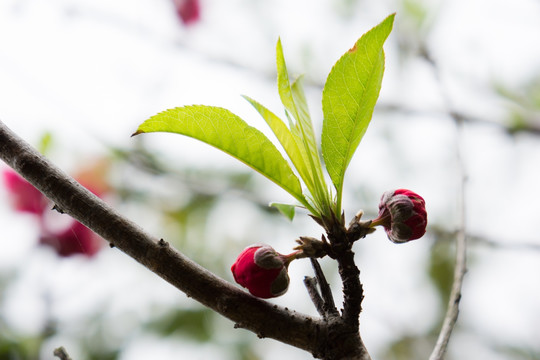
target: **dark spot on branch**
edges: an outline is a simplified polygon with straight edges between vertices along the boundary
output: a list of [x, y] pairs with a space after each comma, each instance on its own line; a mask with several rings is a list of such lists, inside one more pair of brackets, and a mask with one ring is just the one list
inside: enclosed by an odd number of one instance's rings
[[167, 242], [162, 239], [160, 239], [158, 243], [159, 246], [164, 247], [164, 248], [169, 246], [168, 242]]
[[60, 348], [56, 348], [53, 353], [55, 357], [57, 357], [61, 359], [62, 360], [71, 360], [71, 359], [64, 347], [58, 347]]
[[59, 206], [55, 204], [52, 208], [52, 210], [54, 210], [61, 214], [64, 214], [65, 213]]

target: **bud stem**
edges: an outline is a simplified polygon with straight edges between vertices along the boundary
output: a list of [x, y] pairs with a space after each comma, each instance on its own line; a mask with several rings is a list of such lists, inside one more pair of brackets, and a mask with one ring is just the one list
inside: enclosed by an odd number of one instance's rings
[[389, 213], [382, 216], [380, 216], [373, 220], [372, 221], [369, 225], [370, 228], [374, 228], [374, 227], [386, 224], [390, 218], [390, 214]]
[[298, 250], [288, 255], [281, 255], [284, 261], [284, 265], [287, 266], [293, 261], [293, 260], [307, 257], [303, 252], [302, 250]]

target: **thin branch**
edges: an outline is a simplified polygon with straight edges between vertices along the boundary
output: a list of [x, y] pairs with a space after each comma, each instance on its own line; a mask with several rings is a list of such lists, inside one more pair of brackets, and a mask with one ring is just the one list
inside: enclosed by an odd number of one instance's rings
[[64, 347], [59, 347], [54, 350], [53, 354], [61, 360], [72, 360], [68, 353], [67, 352]]
[[426, 53], [425, 58], [432, 66], [439, 83], [442, 95], [448, 108], [448, 112], [456, 124], [456, 158], [458, 165], [458, 182], [459, 186], [458, 199], [459, 223], [456, 236], [456, 259], [454, 273], [453, 283], [449, 299], [447, 311], [435, 346], [428, 360], [443, 360], [448, 347], [449, 341], [459, 315], [459, 306], [462, 295], [462, 287], [466, 269], [467, 240], [466, 233], [466, 183], [467, 177], [464, 164], [461, 142], [463, 127], [463, 119], [451, 110], [449, 97], [443, 88], [438, 67], [434, 60]]
[[323, 309], [326, 317], [330, 315], [331, 316], [338, 316], [339, 314], [334, 302], [332, 292], [319, 263], [316, 258], [310, 258], [311, 263], [313, 268], [316, 275], [317, 281], [319, 285], [323, 302]]
[[442, 360], [446, 352], [451, 335], [457, 321], [459, 313], [459, 304], [461, 299], [462, 293], [461, 293], [464, 277], [466, 273], [466, 250], [465, 211], [465, 176], [461, 175], [461, 182], [459, 200], [459, 208], [461, 214], [460, 219], [460, 225], [456, 235], [456, 261], [454, 271], [454, 277], [447, 310], [440, 333], [433, 351], [428, 360]]
[[305, 276], [303, 281], [305, 286], [312, 301], [318, 313], [325, 319], [327, 315], [325, 309], [324, 302], [318, 290], [317, 285], [317, 278]]
[[404, 115], [429, 116], [434, 116], [438, 117], [450, 115], [454, 122], [456, 118], [465, 123], [473, 125], [477, 125], [495, 128], [505, 133], [510, 136], [514, 136], [521, 133], [526, 133], [535, 136], [540, 136], [539, 118], [533, 116], [524, 119], [523, 123], [520, 123], [518, 127], [505, 124], [501, 121], [483, 118], [462, 112], [453, 111], [449, 115], [448, 111], [439, 110], [419, 109], [408, 107], [405, 105], [393, 103], [382, 103], [377, 105], [376, 112], [397, 113]]
[[[540, 242], [535, 242], [518, 239], [514, 239], [510, 240], [501, 238], [498, 239], [489, 237], [475, 233], [467, 232], [466, 234], [468, 247], [474, 246], [491, 248], [494, 249], [508, 251], [533, 251], [540, 254]], [[458, 234], [458, 230], [449, 230], [439, 226], [431, 226], [428, 230], [432, 237], [440, 241], [444, 241], [455, 238]]]
[[479, 236], [471, 235], [467, 235], [469, 243], [474, 244], [484, 245], [491, 248], [498, 249], [510, 250], [519, 251], [531, 251], [540, 252], [540, 243], [534, 243], [522, 241], [512, 242], [507, 242], [497, 241], [487, 238]]
[[55, 166], [19, 137], [0, 121], [0, 158], [32, 184], [66, 213], [85, 225], [125, 253], [191, 297], [236, 323], [236, 327], [246, 328], [261, 337], [269, 337], [315, 354], [324, 343], [324, 324], [319, 320], [287, 309], [256, 298], [198, 265], [170, 246], [163, 240], [159, 241], [146, 233], [136, 224], [122, 217], [116, 211]]

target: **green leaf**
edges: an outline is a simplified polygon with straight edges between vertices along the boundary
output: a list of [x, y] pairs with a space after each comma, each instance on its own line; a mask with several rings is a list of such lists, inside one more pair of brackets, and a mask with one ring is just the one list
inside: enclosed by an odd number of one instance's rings
[[276, 59], [278, 82], [278, 92], [280, 96], [281, 101], [285, 107], [292, 115], [296, 119], [298, 119], [298, 115], [294, 101], [291, 88], [286, 65], [283, 53], [283, 51], [280, 38], [278, 40], [276, 47]]
[[305, 165], [309, 170], [311, 181], [304, 180], [313, 197], [316, 206], [320, 213], [328, 213], [331, 195], [325, 183], [323, 172], [315, 135], [304, 92], [302, 82], [302, 77], [299, 77], [291, 86], [280, 40], [278, 40], [276, 48], [276, 58], [278, 77], [278, 91], [282, 102], [289, 114], [295, 121], [289, 118], [290, 130], [298, 146], [303, 149]]
[[256, 109], [266, 122], [273, 132], [301, 177], [310, 189], [313, 181], [310, 169], [306, 166], [307, 162], [307, 157], [305, 153], [305, 149], [297, 143], [297, 141], [285, 123], [277, 116], [261, 104], [247, 96], [243, 97]]
[[288, 204], [276, 203], [275, 202], [270, 204], [270, 206], [274, 207], [279, 210], [282, 214], [290, 220], [292, 221], [295, 215], [295, 210], [296, 206]]
[[258, 130], [250, 126], [242, 119], [228, 110], [223, 108], [197, 105], [171, 109], [155, 115], [141, 124], [135, 134], [154, 132], [168, 132], [182, 134], [202, 141], [219, 149], [243, 162], [271, 180], [287, 191], [303, 204], [308, 204], [302, 193], [300, 182], [285, 159], [270, 140]]
[[[299, 76], [294, 82], [291, 87], [293, 99], [297, 107], [299, 117], [293, 134], [297, 137], [299, 142], [302, 141], [307, 154], [310, 167], [313, 175], [314, 187], [312, 191], [314, 197], [321, 207], [321, 213], [325, 213], [325, 210], [330, 210], [331, 194], [326, 185], [317, 143], [313, 126], [309, 113], [303, 87], [303, 77]], [[330, 215], [327, 211], [325, 215]]]
[[[279, 39], [276, 48], [276, 57], [278, 77], [278, 91], [283, 105], [296, 121], [291, 123], [291, 129], [296, 137], [297, 144], [305, 148], [308, 157], [316, 158], [315, 164], [320, 162], [314, 131], [302, 85], [302, 77], [299, 77], [291, 86], [280, 40]], [[316, 173], [322, 174], [322, 165], [318, 169], [314, 169]]]
[[331, 71], [328, 77], [324, 88], [322, 101], [324, 118], [321, 145], [326, 167], [337, 191], [338, 210], [340, 206], [344, 175], [353, 155], [357, 148], [370, 122], [377, 99], [379, 95], [384, 69], [384, 58], [383, 45], [392, 29], [395, 14], [392, 14], [375, 27], [362, 36], [350, 50], [340, 58]]

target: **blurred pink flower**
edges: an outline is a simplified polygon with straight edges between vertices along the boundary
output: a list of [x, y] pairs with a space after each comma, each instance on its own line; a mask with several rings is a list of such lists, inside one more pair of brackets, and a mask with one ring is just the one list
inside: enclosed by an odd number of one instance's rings
[[54, 248], [58, 255], [65, 257], [77, 254], [81, 254], [90, 257], [96, 254], [101, 248], [103, 244], [103, 240], [97, 235], [78, 221], [73, 220], [70, 226], [63, 230], [52, 233], [43, 232], [39, 239], [40, 244], [50, 246]]
[[37, 189], [16, 173], [10, 170], [4, 170], [2, 175], [12, 205], [15, 210], [21, 212], [26, 212], [38, 215], [41, 215], [44, 211], [47, 205], [48, 201]]
[[200, 7], [199, 0], [173, 0], [176, 10], [178, 16], [181, 20], [184, 25], [190, 25], [196, 23], [200, 18]]
[[[76, 254], [81, 254], [90, 257], [96, 254], [105, 242], [97, 235], [76, 220], [70, 219], [68, 226], [58, 228], [58, 224], [62, 222], [58, 216], [49, 216], [52, 214], [45, 211], [49, 202], [47, 198], [32, 185], [16, 173], [11, 170], [4, 170], [3, 175], [4, 181], [11, 201], [15, 210], [21, 212], [27, 212], [36, 215], [41, 227], [41, 231], [39, 243], [54, 248], [57, 254], [64, 257]], [[86, 185], [92, 188], [92, 191], [99, 196], [108, 189], [103, 180], [98, 181], [99, 176], [90, 177], [92, 169], [87, 169], [80, 173], [83, 174], [82, 181]], [[103, 175], [98, 173], [103, 168], [97, 167], [94, 174]], [[92, 187], [91, 179], [95, 181], [95, 186]]]

